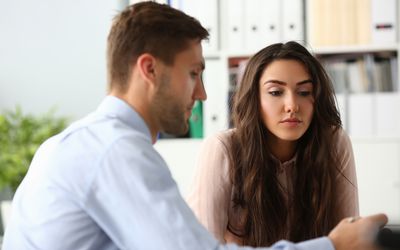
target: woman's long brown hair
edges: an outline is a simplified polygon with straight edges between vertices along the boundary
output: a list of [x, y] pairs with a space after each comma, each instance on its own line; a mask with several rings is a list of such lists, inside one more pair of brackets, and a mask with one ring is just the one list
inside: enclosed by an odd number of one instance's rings
[[[274, 44], [261, 50], [250, 59], [244, 73], [233, 103], [233, 123], [236, 130], [232, 135], [228, 149], [230, 164], [230, 176], [234, 186], [233, 197], [234, 205], [244, 209], [246, 216], [245, 224], [240, 233], [245, 245], [256, 246], [267, 246], [289, 235], [287, 239], [295, 242], [325, 235], [334, 227], [339, 220], [335, 212], [337, 204], [334, 198], [338, 168], [337, 152], [335, 148], [334, 135], [341, 126], [341, 121], [339, 113], [335, 105], [336, 101], [332, 84], [321, 64], [302, 46], [295, 42]], [[308, 71], [312, 80], [313, 87], [314, 105], [314, 112], [311, 124], [306, 132], [299, 140], [297, 146], [297, 156], [292, 183], [293, 197], [288, 197], [292, 206], [289, 213], [284, 194], [277, 179], [277, 164], [271, 157], [270, 150], [267, 145], [267, 129], [262, 122], [260, 112], [259, 80], [265, 68], [273, 61], [279, 59], [293, 59], [302, 63]], [[232, 229], [232, 224], [227, 227]]]

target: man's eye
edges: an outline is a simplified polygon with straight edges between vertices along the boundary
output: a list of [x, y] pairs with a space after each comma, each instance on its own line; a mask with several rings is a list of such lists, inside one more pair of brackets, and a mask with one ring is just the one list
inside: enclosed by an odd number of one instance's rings
[[194, 78], [198, 77], [199, 75], [199, 73], [195, 72], [190, 72], [191, 77]]
[[282, 95], [282, 91], [281, 91], [275, 90], [277, 91], [269, 91], [268, 93], [273, 96], [278, 96]]

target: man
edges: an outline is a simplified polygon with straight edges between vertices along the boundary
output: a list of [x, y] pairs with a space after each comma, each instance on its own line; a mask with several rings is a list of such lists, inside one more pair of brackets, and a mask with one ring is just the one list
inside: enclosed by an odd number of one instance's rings
[[[12, 217], [5, 234], [3, 250], [26, 249], [171, 249], [239, 249], [235, 245], [222, 246], [200, 225], [182, 198], [165, 162], [153, 147], [159, 131], [174, 134], [184, 134], [188, 129], [188, 120], [195, 100], [206, 100], [206, 94], [201, 81], [201, 75], [204, 68], [204, 60], [202, 55], [201, 40], [207, 38], [208, 33], [197, 21], [177, 10], [152, 2], [143, 2], [129, 7], [115, 18], [108, 40], [108, 64], [110, 92], [95, 112], [70, 126], [66, 130], [45, 142], [36, 153], [26, 177], [16, 192], [13, 204]], [[328, 236], [296, 244], [283, 241], [276, 244], [272, 249], [373, 249], [373, 237], [380, 226], [386, 223], [386, 215], [377, 215], [356, 220], [342, 221]]]

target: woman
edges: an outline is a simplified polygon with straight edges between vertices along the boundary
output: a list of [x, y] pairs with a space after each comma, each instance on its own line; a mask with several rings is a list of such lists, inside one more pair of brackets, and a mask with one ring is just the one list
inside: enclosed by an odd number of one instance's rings
[[329, 78], [320, 63], [302, 46], [294, 41], [283, 44], [274, 44], [261, 50], [250, 59], [246, 67], [237, 92], [234, 97], [233, 118], [234, 129], [222, 132], [205, 140], [200, 154], [196, 176], [188, 202], [201, 222], [222, 242], [234, 242], [242, 245], [267, 246], [280, 239], [299, 241], [325, 235], [344, 217], [358, 216], [358, 198], [354, 158], [350, 140], [342, 129], [340, 116], [335, 104], [335, 95]]

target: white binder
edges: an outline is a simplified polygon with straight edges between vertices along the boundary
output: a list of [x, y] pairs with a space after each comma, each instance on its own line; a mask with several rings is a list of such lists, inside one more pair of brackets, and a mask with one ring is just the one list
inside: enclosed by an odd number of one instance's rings
[[228, 75], [222, 74], [220, 72], [225, 72], [228, 67], [227, 63], [221, 61], [217, 59], [206, 59], [206, 68], [203, 74], [203, 80], [207, 95], [207, 100], [203, 104], [203, 121], [204, 137], [211, 135], [219, 131], [225, 130], [228, 126]]
[[376, 116], [375, 116], [377, 136], [387, 136], [391, 137], [395, 136], [400, 136], [400, 117], [398, 114], [398, 107], [400, 107], [400, 99], [397, 93], [377, 93], [375, 97], [376, 99]]
[[[129, 4], [133, 4], [145, 1], [152, 1], [150, 0], [129, 0]], [[163, 4], [167, 4], [168, 2], [168, 0], [155, 0], [155, 2]]]
[[396, 11], [397, 7], [396, 0], [371, 0], [372, 6], [371, 4], [372, 34], [372, 43], [379, 44], [386, 43], [395, 43], [396, 41], [397, 20]]
[[208, 30], [209, 34], [209, 40], [203, 41], [203, 48], [205, 53], [213, 53], [218, 51], [219, 47], [219, 36], [218, 13], [219, 12], [218, 5], [218, 1], [214, 0], [205, 0], [201, 1], [193, 0], [170, 0], [170, 6], [179, 9], [189, 15], [194, 17]]
[[225, 8], [227, 12], [227, 17], [226, 15], [227, 21], [226, 25], [227, 39], [226, 44], [229, 51], [243, 51], [244, 47], [244, 37], [245, 39], [244, 32], [245, 27], [244, 24], [244, 5], [246, 0], [227, 0]]
[[282, 38], [284, 42], [292, 40], [296, 41], [300, 43], [304, 44], [304, 11], [303, 0], [282, 0]]
[[348, 109], [347, 104], [347, 96], [344, 94], [336, 94], [337, 106], [338, 111], [339, 111], [342, 123], [342, 127], [343, 126], [345, 130], [348, 130], [348, 121], [347, 114], [348, 116], [347, 109]]
[[218, 1], [216, 0], [204, 0], [200, 1], [196, 0], [190, 0], [197, 4], [196, 8], [197, 10], [197, 14], [196, 16], [203, 26], [208, 30], [209, 34], [209, 40], [203, 41], [203, 48], [205, 53], [213, 53], [219, 51], [219, 25], [218, 18], [219, 14]]
[[374, 96], [370, 92], [366, 94], [354, 94], [348, 96], [348, 118], [349, 132], [352, 136], [356, 136], [364, 137], [373, 136], [375, 133], [375, 113]]
[[255, 52], [268, 45], [281, 41], [281, 23], [280, 19], [281, 11], [280, 5], [281, 1], [279, 0], [255, 0], [251, 1], [245, 1], [245, 45], [247, 50], [250, 50]]

